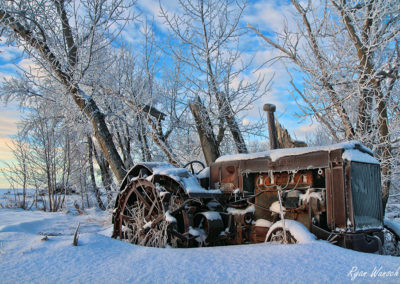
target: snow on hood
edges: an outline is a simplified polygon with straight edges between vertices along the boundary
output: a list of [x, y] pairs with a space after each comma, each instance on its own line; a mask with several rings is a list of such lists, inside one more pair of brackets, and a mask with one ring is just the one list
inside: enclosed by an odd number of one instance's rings
[[[363, 151], [373, 155], [372, 151], [364, 146], [358, 141], [350, 141], [331, 145], [323, 146], [311, 147], [289, 148], [271, 150], [262, 152], [246, 154], [242, 154], [230, 155], [223, 156], [217, 159], [216, 162], [220, 162], [233, 161], [262, 158], [270, 157], [271, 161], [275, 161], [283, 157], [287, 156], [291, 156], [304, 154], [313, 152], [324, 151], [331, 151], [339, 149], [352, 150], [366, 155], [364, 156], [369, 156]], [[359, 148], [364, 152], [362, 152], [354, 149]], [[375, 164], [377, 161], [372, 157], [371, 157]]]
[[202, 187], [199, 183], [196, 177], [192, 175], [187, 178], [182, 178], [182, 183], [184, 186], [188, 194], [193, 193], [216, 193], [218, 194], [222, 192], [218, 189], [208, 190]]
[[139, 165], [144, 165], [148, 167], [155, 168], [157, 167], [162, 168], [171, 168], [175, 167], [171, 164], [167, 162], [140, 162], [142, 163], [138, 163], [134, 166]]
[[199, 179], [208, 178], [210, 177], [210, 169], [211, 168], [207, 167], [201, 171], [197, 174], [197, 178]]
[[169, 166], [163, 167], [165, 166], [159, 166], [161, 167], [157, 167], [153, 168], [153, 174], [156, 175], [165, 175], [169, 176], [174, 179], [179, 180], [180, 180], [182, 176], [189, 176], [189, 173], [187, 169], [183, 168], [178, 168]]
[[189, 172], [186, 168], [178, 168], [167, 166], [169, 167], [159, 167], [153, 168], [153, 175], [161, 175], [168, 176], [182, 185], [188, 194], [193, 193], [215, 193], [217, 194], [222, 192], [219, 190], [208, 190], [202, 187], [199, 183], [196, 177]]
[[373, 157], [368, 154], [365, 153], [354, 149], [348, 149], [343, 152], [342, 157], [345, 160], [356, 162], [359, 162], [373, 164], [378, 164], [379, 166], [379, 161]]

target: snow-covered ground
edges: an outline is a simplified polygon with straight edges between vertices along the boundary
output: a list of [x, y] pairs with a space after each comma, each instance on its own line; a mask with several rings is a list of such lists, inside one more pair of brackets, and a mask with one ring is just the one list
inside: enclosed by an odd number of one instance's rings
[[[87, 209], [88, 215], [78, 215], [72, 211], [68, 213], [49, 213], [37, 211], [25, 211], [17, 209], [0, 209], [0, 283], [177, 283], [281, 283], [294, 282], [299, 283], [352, 282], [352, 276], [356, 282], [371, 282], [400, 283], [400, 258], [388, 256], [360, 253], [340, 248], [321, 241], [295, 245], [282, 245], [266, 244], [187, 249], [165, 249], [140, 247], [110, 238], [111, 231], [110, 214]], [[79, 246], [72, 246], [73, 234], [79, 221], [81, 225], [80, 230]], [[42, 240], [45, 234], [49, 235], [48, 240]], [[383, 276], [384, 272], [388, 274], [392, 272], [392, 276]], [[379, 270], [380, 274], [373, 274]]]
[[[331, 245], [323, 241], [312, 241], [304, 244], [290, 245], [263, 244], [187, 249], [165, 249], [141, 247], [110, 238], [112, 230], [110, 212], [104, 212], [93, 209], [85, 210], [86, 215], [78, 215], [74, 208], [66, 212], [51, 213], [18, 209], [0, 208], [0, 283], [286, 283], [290, 282], [301, 283], [322, 283], [367, 282], [400, 283], [400, 258], [355, 252]], [[80, 223], [79, 246], [72, 246], [73, 236], [78, 223]], [[42, 240], [46, 234], [48, 239]]]

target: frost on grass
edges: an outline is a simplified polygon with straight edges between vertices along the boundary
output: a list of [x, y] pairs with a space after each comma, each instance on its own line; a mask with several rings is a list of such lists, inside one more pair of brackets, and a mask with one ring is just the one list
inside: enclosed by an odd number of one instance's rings
[[168, 238], [167, 231], [168, 222], [163, 220], [164, 221], [159, 222], [156, 226], [152, 226], [152, 222], [147, 222], [145, 219], [145, 209], [143, 204], [139, 206], [131, 206], [127, 208], [128, 213], [132, 219], [129, 221], [124, 221], [124, 233], [128, 242], [135, 244], [144, 246], [157, 247], [166, 247]]

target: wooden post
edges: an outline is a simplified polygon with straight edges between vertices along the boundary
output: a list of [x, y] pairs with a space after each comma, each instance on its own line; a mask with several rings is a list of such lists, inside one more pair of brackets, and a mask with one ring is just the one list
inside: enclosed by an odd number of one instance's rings
[[263, 110], [267, 112], [268, 127], [269, 133], [270, 147], [271, 151], [272, 149], [276, 149], [278, 148], [277, 133], [275, 123], [274, 113], [276, 109], [276, 106], [272, 104], [264, 104], [263, 109]]

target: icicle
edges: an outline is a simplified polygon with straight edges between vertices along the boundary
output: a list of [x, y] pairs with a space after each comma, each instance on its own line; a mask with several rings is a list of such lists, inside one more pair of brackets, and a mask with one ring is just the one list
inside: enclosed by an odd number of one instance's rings
[[283, 209], [282, 200], [281, 196], [282, 188], [279, 186], [277, 186], [278, 190], [278, 195], [280, 206], [280, 216], [282, 221], [283, 227], [284, 238], [284, 242], [286, 245], [287, 241], [286, 229], [284, 216]]

